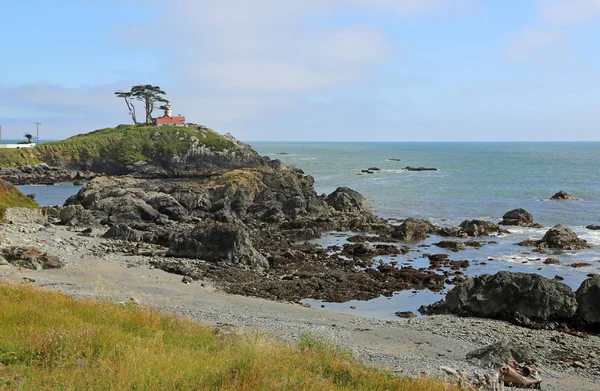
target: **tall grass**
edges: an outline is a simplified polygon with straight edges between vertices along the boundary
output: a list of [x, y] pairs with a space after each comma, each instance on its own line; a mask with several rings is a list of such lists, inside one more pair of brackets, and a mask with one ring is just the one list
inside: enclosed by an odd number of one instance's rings
[[252, 334], [239, 335], [222, 333], [218, 328], [202, 327], [191, 320], [142, 308], [95, 301], [77, 300], [59, 293], [47, 292], [30, 287], [0, 284], [0, 390], [281, 390], [455, 390], [452, 386], [439, 382], [393, 377], [390, 373], [367, 368], [354, 362], [348, 354], [310, 337], [304, 337], [297, 346], [286, 346], [264, 335]]

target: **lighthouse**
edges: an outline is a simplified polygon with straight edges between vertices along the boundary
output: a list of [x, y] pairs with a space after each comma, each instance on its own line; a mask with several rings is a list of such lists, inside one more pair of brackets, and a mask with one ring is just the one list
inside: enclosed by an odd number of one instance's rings
[[168, 125], [173, 126], [185, 126], [185, 117], [180, 115], [176, 116], [172, 116], [172, 111], [171, 107], [168, 102], [164, 107], [164, 116], [160, 117], [156, 119], [156, 126], [166, 126]]

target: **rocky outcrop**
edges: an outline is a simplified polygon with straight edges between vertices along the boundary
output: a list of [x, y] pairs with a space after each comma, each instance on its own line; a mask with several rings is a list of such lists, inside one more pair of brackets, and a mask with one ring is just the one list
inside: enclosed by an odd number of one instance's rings
[[579, 200], [573, 196], [568, 194], [563, 190], [561, 190], [553, 195], [550, 199], [553, 200]]
[[558, 224], [546, 232], [546, 233], [538, 245], [539, 248], [544, 249], [575, 250], [586, 249], [590, 247], [587, 241], [579, 238], [575, 232], [559, 224]]
[[70, 226], [88, 226], [93, 224], [96, 222], [96, 218], [94, 216], [91, 212], [80, 205], [68, 205], [61, 209], [59, 213], [59, 217], [62, 224]]
[[505, 320], [520, 325], [538, 328], [555, 328], [558, 322], [572, 323], [577, 311], [577, 300], [571, 288], [566, 285], [535, 274], [515, 273], [502, 271], [494, 275], [483, 275], [472, 279], [452, 289], [443, 300], [427, 307], [422, 307], [422, 311], [429, 314], [455, 314], [461, 316], [472, 316]]
[[503, 229], [497, 225], [491, 222], [480, 220], [473, 220], [467, 221], [467, 220], [461, 223], [459, 227], [463, 234], [469, 237], [473, 237], [488, 236], [494, 234], [508, 234], [509, 232]]
[[20, 267], [36, 270], [61, 268], [63, 266], [63, 262], [57, 257], [36, 247], [16, 246], [1, 248], [0, 265], [4, 262]]
[[527, 345], [514, 341], [500, 341], [467, 353], [466, 357], [467, 361], [484, 368], [488, 368], [496, 370], [509, 363], [515, 362], [520, 363], [533, 364], [537, 363], [537, 358], [535, 352], [530, 349]]
[[394, 231], [392, 234], [393, 237], [404, 241], [420, 241], [426, 239], [427, 235], [435, 233], [437, 229], [433, 224], [426, 220], [409, 217], [400, 225], [395, 227]]
[[461, 251], [465, 249], [465, 245], [463, 242], [459, 241], [444, 240], [437, 243], [434, 243], [434, 245], [443, 248], [445, 248], [451, 251], [456, 252]]
[[596, 332], [600, 332], [600, 276], [589, 278], [582, 283], [576, 293], [577, 300], [579, 305], [577, 315], [579, 325], [585, 328]]
[[20, 167], [3, 167], [0, 171], [0, 177], [18, 186], [34, 184], [41, 185], [53, 185], [57, 183], [63, 183], [81, 181], [86, 181], [94, 178], [97, 174], [88, 170], [75, 170], [64, 167], [49, 166], [46, 162], [33, 165], [27, 165]]
[[371, 211], [371, 208], [366, 198], [359, 193], [346, 187], [339, 187], [325, 199], [327, 203], [337, 211], [344, 212], [358, 213]]
[[246, 230], [241, 226], [227, 223], [211, 222], [208, 222], [197, 225], [191, 232], [179, 234], [172, 242], [167, 253], [167, 256], [181, 257], [205, 260], [213, 262], [229, 262], [238, 265], [242, 265], [252, 267], [268, 268], [269, 265], [265, 257], [258, 252], [254, 247]]
[[546, 250], [575, 250], [588, 249], [590, 247], [586, 240], [580, 239], [575, 232], [559, 224], [558, 224], [546, 232], [545, 236], [540, 240], [529, 239], [516, 244], [522, 246], [536, 246], [538, 252], [546, 252]]
[[542, 228], [543, 226], [534, 222], [534, 218], [532, 214], [521, 208], [519, 208], [506, 212], [503, 216], [503, 220], [498, 224], [501, 225], [518, 226], [525, 227]]

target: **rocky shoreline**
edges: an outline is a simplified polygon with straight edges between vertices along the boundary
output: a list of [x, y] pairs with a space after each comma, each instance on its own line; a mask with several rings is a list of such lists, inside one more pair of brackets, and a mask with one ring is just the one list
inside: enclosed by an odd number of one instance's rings
[[0, 266], [0, 281], [33, 284], [49, 289], [56, 289], [77, 297], [93, 297], [121, 301], [134, 297], [144, 304], [164, 310], [195, 317], [202, 322], [240, 330], [255, 330], [271, 333], [286, 341], [293, 342], [303, 333], [311, 333], [350, 349], [362, 362], [399, 373], [415, 375], [424, 372], [431, 376], [444, 376], [441, 366], [459, 368], [471, 373], [491, 371], [476, 360], [466, 358], [469, 353], [497, 342], [518, 342], [527, 351], [535, 352], [537, 365], [544, 380], [543, 390], [593, 390], [600, 386], [600, 337], [594, 335], [578, 336], [550, 330], [533, 330], [493, 320], [447, 316], [434, 316], [406, 321], [387, 321], [343, 315], [279, 301], [268, 301], [258, 298], [226, 294], [210, 278], [201, 279], [191, 284], [183, 284], [181, 276], [163, 272], [152, 265], [158, 260], [172, 260], [155, 253], [155, 248], [147, 244], [105, 239], [99, 236], [102, 231], [95, 228], [90, 232], [80, 228], [17, 222], [3, 226], [3, 249], [19, 246], [33, 246], [60, 259], [63, 268], [49, 268], [37, 270], [9, 265]]

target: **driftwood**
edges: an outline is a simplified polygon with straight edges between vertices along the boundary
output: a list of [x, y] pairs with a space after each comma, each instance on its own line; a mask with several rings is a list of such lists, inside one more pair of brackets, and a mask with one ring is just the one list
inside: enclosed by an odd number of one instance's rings
[[483, 375], [479, 374], [475, 374], [469, 377], [465, 372], [459, 369], [457, 370], [447, 367], [440, 367], [441, 370], [456, 378], [460, 387], [468, 388], [474, 388], [478, 390], [489, 391], [501, 391], [505, 390], [503, 381], [499, 373], [487, 373]]
[[482, 374], [477, 373], [470, 376], [460, 369], [454, 369], [447, 367], [440, 367], [441, 370], [454, 377], [457, 381], [460, 387], [469, 387], [484, 391], [501, 391], [505, 390], [505, 386], [510, 387], [537, 389], [541, 389], [541, 379], [537, 370], [534, 365], [522, 365], [515, 362], [502, 366], [499, 372]]
[[521, 365], [515, 362], [511, 364], [505, 365], [500, 370], [500, 374], [502, 375], [505, 385], [514, 387], [530, 389], [541, 389], [541, 377], [540, 377], [536, 367], [532, 365]]

